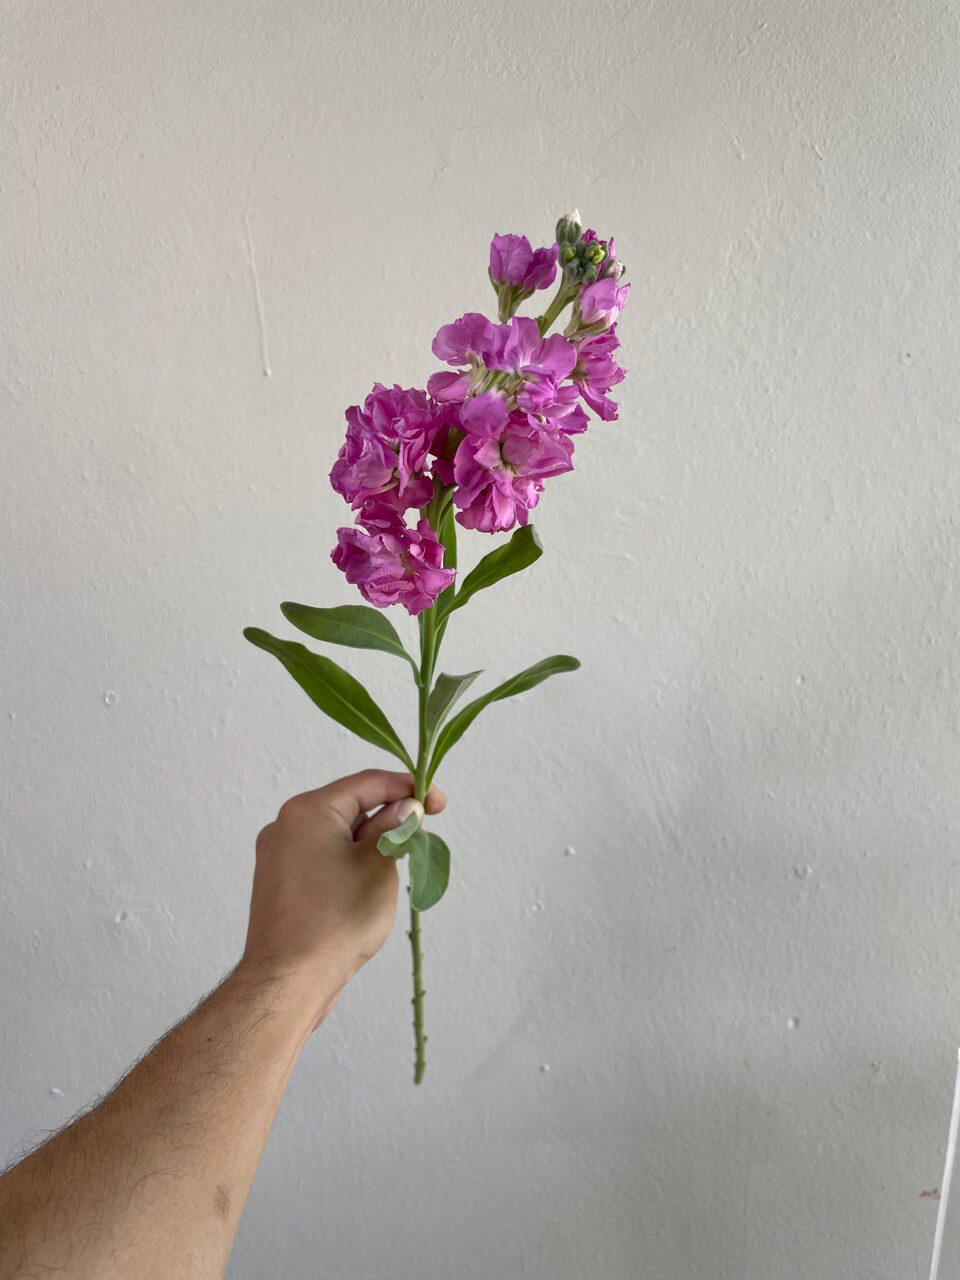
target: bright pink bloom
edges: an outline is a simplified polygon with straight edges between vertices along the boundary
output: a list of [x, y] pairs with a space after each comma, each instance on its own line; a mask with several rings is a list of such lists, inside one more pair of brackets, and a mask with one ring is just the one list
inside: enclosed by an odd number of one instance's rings
[[626, 303], [631, 288], [630, 284], [618, 286], [616, 278], [608, 277], [586, 286], [579, 295], [576, 306], [576, 311], [579, 315], [581, 326], [597, 326], [597, 331], [610, 328], [617, 320]]
[[603, 421], [617, 420], [618, 406], [607, 394], [611, 388], [621, 382], [625, 376], [625, 370], [613, 359], [613, 352], [619, 348], [620, 344], [616, 336], [616, 324], [604, 333], [583, 338], [578, 345], [578, 360], [571, 376], [585, 402]]
[[526, 396], [522, 393], [517, 398], [518, 408], [526, 413], [532, 425], [552, 431], [560, 431], [570, 435], [581, 433], [589, 426], [589, 419], [580, 402], [580, 392], [578, 387], [570, 381], [560, 386], [552, 399], [542, 401], [538, 409], [529, 409]]
[[533, 250], [527, 237], [510, 234], [504, 235], [496, 234], [490, 244], [489, 272], [491, 281], [495, 286], [504, 285], [515, 286], [523, 296], [530, 296], [535, 290], [547, 287], [552, 284], [556, 276], [557, 246]]
[[480, 313], [467, 313], [459, 319], [439, 329], [432, 344], [433, 355], [447, 363], [459, 367], [459, 372], [438, 372], [428, 379], [428, 389], [431, 396], [440, 402], [462, 401], [475, 391], [486, 376], [486, 357], [493, 345], [495, 334], [494, 324]]
[[457, 521], [465, 527], [487, 532], [506, 531], [518, 523], [527, 524], [530, 510], [537, 504], [545, 479], [571, 469], [573, 446], [566, 433], [545, 429], [520, 412], [509, 412], [501, 394], [489, 392], [466, 401], [461, 412], [461, 425], [464, 435], [453, 461], [453, 479], [457, 485], [453, 500], [458, 509]]
[[512, 389], [520, 408], [530, 413], [547, 414], [550, 406], [557, 398], [560, 383], [569, 376], [576, 362], [576, 350], [567, 339], [558, 334], [542, 339], [536, 321], [530, 318], [514, 317], [509, 324], [497, 325], [495, 342], [487, 358], [488, 367], [512, 374], [516, 382]]
[[429, 451], [441, 425], [441, 411], [429, 401], [425, 391], [395, 387], [389, 389], [378, 383], [364, 401], [363, 407], [353, 406], [346, 411], [347, 435], [330, 475], [332, 487], [356, 509], [375, 499], [381, 499], [400, 510], [424, 505], [433, 496], [433, 482], [425, 472]]
[[439, 595], [455, 579], [455, 570], [443, 568], [443, 548], [426, 519], [421, 519], [415, 530], [408, 528], [395, 510], [382, 504], [374, 504], [365, 509], [360, 521], [367, 529], [341, 527], [337, 532], [338, 544], [331, 554], [332, 561], [344, 572], [348, 582], [358, 587], [363, 597], [376, 607], [384, 608], [399, 602], [413, 616], [431, 607]]
[[559, 383], [570, 373], [576, 362], [576, 351], [567, 339], [558, 334], [542, 339], [536, 320], [528, 317], [514, 317], [509, 324], [496, 326], [496, 342], [487, 362], [490, 368], [510, 371], [521, 376], [548, 377]]
[[466, 435], [478, 437], [489, 437], [494, 435], [507, 424], [509, 414], [503, 395], [499, 392], [490, 391], [470, 398], [460, 409], [459, 419], [461, 428]]

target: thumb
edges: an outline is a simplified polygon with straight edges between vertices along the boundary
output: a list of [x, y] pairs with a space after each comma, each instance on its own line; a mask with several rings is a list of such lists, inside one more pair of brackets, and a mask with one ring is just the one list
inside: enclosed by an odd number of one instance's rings
[[424, 808], [420, 802], [410, 797], [384, 806], [378, 811], [364, 821], [355, 834], [354, 842], [375, 845], [381, 835], [401, 825], [415, 811], [423, 822]]

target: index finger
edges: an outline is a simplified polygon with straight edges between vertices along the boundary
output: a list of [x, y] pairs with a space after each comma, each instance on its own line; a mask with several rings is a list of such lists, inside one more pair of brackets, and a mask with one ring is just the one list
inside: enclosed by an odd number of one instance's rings
[[414, 795], [414, 779], [408, 772], [368, 769], [332, 782], [308, 795], [324, 802], [349, 826], [362, 814], [385, 804]]

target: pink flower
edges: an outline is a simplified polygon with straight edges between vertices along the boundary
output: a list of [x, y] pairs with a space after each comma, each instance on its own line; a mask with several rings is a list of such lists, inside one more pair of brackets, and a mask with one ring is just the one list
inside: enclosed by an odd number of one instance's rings
[[570, 373], [576, 362], [576, 350], [567, 339], [558, 334], [542, 339], [536, 320], [528, 317], [514, 317], [508, 325], [497, 325], [495, 345], [489, 354], [488, 367], [500, 370], [508, 370], [520, 376], [549, 377], [559, 383]]
[[363, 597], [375, 607], [382, 608], [399, 603], [413, 616], [431, 607], [442, 591], [454, 581], [455, 570], [443, 568], [443, 548], [428, 521], [421, 518], [415, 530], [408, 528], [395, 510], [382, 504], [372, 504], [363, 511], [361, 522], [367, 531], [354, 527], [342, 527], [337, 530], [337, 545], [331, 554], [332, 561], [344, 572], [348, 582], [358, 587]]
[[487, 367], [512, 374], [514, 381], [512, 389], [519, 407], [528, 412], [545, 414], [557, 397], [560, 383], [569, 376], [576, 362], [576, 349], [567, 339], [558, 334], [542, 339], [536, 320], [514, 317], [508, 325], [497, 325], [495, 340], [487, 357]]
[[625, 370], [613, 359], [613, 352], [619, 348], [620, 344], [616, 336], [616, 325], [612, 325], [608, 332], [583, 338], [578, 345], [578, 360], [571, 376], [580, 394], [589, 406], [603, 421], [617, 420], [618, 406], [607, 394], [611, 388], [621, 382], [625, 376]]
[[630, 284], [618, 286], [615, 277], [606, 277], [586, 286], [580, 293], [575, 309], [574, 320], [579, 316], [580, 328], [596, 326], [595, 332], [609, 329], [617, 320], [626, 303], [631, 288]]
[[456, 519], [462, 526], [486, 532], [507, 531], [517, 523], [527, 524], [530, 510], [537, 504], [545, 479], [571, 469], [573, 446], [567, 435], [535, 424], [522, 412], [509, 412], [500, 393], [488, 392], [467, 401], [461, 411], [461, 426], [465, 436], [457, 448], [453, 464], [453, 479], [457, 486], [452, 500], [459, 509]]
[[459, 368], [459, 372], [443, 372], [432, 375], [428, 380], [428, 392], [437, 400], [443, 402], [464, 400], [478, 388], [486, 376], [485, 360], [495, 338], [494, 324], [480, 313], [467, 313], [459, 319], [438, 329], [432, 345], [433, 354], [439, 359]]
[[504, 235], [496, 234], [490, 244], [489, 271], [490, 278], [495, 287], [504, 285], [516, 287], [521, 295], [517, 300], [530, 296], [535, 290], [548, 287], [552, 284], [556, 276], [557, 246], [533, 250], [527, 237], [510, 234]]
[[571, 435], [583, 432], [589, 426], [589, 419], [580, 402], [580, 392], [578, 386], [570, 381], [557, 388], [555, 395], [549, 399], [543, 398], [538, 408], [530, 408], [528, 401], [528, 397], [522, 393], [517, 397], [518, 408], [526, 413], [532, 425], [554, 431], [559, 431]]
[[424, 505], [433, 496], [433, 483], [426, 471], [429, 451], [441, 425], [439, 408], [430, 403], [425, 391], [396, 387], [389, 389], [378, 383], [364, 401], [363, 407], [353, 406], [346, 411], [347, 435], [330, 475], [332, 487], [356, 509], [379, 497], [400, 510]]

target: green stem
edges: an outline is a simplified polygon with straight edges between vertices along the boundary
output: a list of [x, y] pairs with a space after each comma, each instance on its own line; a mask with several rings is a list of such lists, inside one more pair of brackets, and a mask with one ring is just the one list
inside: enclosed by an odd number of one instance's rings
[[[436, 605], [419, 615], [421, 658], [417, 680], [418, 688], [418, 748], [415, 772], [415, 798], [424, 804], [428, 788], [431, 743], [427, 740], [426, 709], [432, 687], [438, 650], [447, 622], [438, 624]], [[426, 1036], [423, 1029], [423, 1013], [424, 991], [422, 979], [422, 954], [420, 914], [411, 904], [408, 937], [411, 943], [413, 991], [412, 1001], [415, 1044], [414, 1083], [421, 1084], [426, 1068]], [[573, 299], [577, 289], [563, 276], [557, 293], [538, 323], [541, 336], [545, 334], [563, 310]], [[421, 509], [435, 531], [439, 531], [445, 513], [452, 499], [452, 487], [448, 489], [438, 486], [431, 502]], [[503, 385], [509, 378], [509, 372], [492, 370], [480, 388], [481, 392]], [[454, 541], [443, 563], [455, 567], [456, 561]]]
[[538, 325], [541, 337], [545, 335], [560, 314], [576, 295], [576, 288], [571, 289], [570, 283], [565, 276], [562, 276], [560, 285], [556, 294], [544, 314], [538, 318]]
[[418, 1085], [422, 1082], [426, 1067], [426, 1046], [427, 1038], [423, 1030], [423, 1001], [421, 936], [420, 913], [410, 905], [410, 927], [408, 934], [411, 945], [413, 964], [413, 1023], [415, 1042], [414, 1083]]
[[[428, 789], [427, 776], [429, 765], [429, 744], [426, 723], [426, 708], [432, 685], [437, 651], [437, 628], [436, 609], [434, 605], [420, 616], [421, 657], [418, 694], [418, 750], [415, 774], [415, 798], [424, 803]], [[413, 996], [412, 1000], [415, 1043], [414, 1084], [421, 1084], [426, 1068], [426, 1036], [423, 1029], [423, 1011], [424, 991], [422, 977], [422, 958], [420, 914], [411, 904], [409, 937], [412, 955]]]

